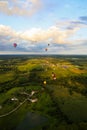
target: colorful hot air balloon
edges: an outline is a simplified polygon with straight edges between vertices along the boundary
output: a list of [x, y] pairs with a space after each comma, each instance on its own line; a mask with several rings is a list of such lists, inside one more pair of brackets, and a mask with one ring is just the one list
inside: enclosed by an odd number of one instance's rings
[[18, 45], [15, 43], [12, 45], [15, 47]]

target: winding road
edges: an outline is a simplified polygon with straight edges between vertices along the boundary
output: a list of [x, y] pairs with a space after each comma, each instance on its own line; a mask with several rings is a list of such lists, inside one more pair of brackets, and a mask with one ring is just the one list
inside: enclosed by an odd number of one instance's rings
[[25, 103], [28, 99], [27, 97], [22, 103], [19, 104], [21, 105], [19, 105], [14, 109], [11, 111], [5, 114], [1, 115], [0, 114], [0, 118], [7, 116], [13, 113], [14, 112]]

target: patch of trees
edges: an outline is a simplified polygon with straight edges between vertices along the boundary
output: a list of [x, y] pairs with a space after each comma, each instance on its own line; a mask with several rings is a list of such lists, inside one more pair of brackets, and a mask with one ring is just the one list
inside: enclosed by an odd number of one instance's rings
[[35, 68], [30, 71], [29, 78], [29, 82], [33, 84], [38, 84], [42, 83], [43, 79], [42, 80], [41, 74], [44, 70], [45, 69], [40, 66], [39, 66]]

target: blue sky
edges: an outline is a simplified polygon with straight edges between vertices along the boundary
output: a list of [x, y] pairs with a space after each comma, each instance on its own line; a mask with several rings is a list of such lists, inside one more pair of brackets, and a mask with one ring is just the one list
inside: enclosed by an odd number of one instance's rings
[[[87, 54], [87, 4], [87, 0], [62, 0], [64, 1], [58, 0], [0, 0], [0, 54]], [[14, 48], [13, 44], [17, 42], [17, 46], [18, 47]], [[45, 51], [46, 47], [49, 50]]]

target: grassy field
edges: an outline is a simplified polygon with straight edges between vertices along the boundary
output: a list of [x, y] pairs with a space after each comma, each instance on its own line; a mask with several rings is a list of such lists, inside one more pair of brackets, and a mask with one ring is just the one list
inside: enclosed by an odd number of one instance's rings
[[13, 74], [14, 76], [13, 72], [7, 72], [3, 74], [0, 74], [0, 83], [5, 83], [3, 82], [11, 81], [13, 78]]
[[[37, 127], [32, 127], [33, 130], [66, 130], [86, 130], [87, 126], [87, 67], [86, 69], [87, 63], [87, 59], [79, 57], [79, 59], [63, 57], [54, 58], [52, 57], [42, 57], [38, 58], [34, 57], [29, 59], [27, 57], [25, 60], [21, 58], [17, 59], [13, 58], [13, 59], [4, 60], [0, 60], [0, 116], [5, 115], [19, 106], [20, 106], [17, 110], [10, 114], [6, 116], [2, 117], [0, 117], [0, 129], [3, 130], [16, 130], [21, 122], [24, 120], [28, 112], [32, 112], [36, 114], [46, 118], [48, 120], [42, 125], [37, 125]], [[52, 73], [55, 73], [56, 77], [56, 80], [53, 80]], [[46, 84], [43, 84], [44, 81], [46, 81]], [[29, 127], [25, 130], [30, 129]]]

